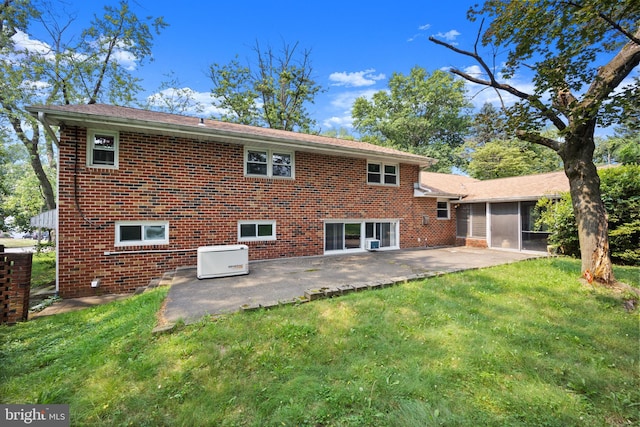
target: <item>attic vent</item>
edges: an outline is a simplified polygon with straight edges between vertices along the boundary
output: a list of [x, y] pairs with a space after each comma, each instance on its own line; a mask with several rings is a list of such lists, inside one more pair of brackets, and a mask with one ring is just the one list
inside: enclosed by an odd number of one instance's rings
[[422, 220], [422, 224], [424, 225], [428, 225], [429, 223], [429, 216], [427, 215], [423, 215]]

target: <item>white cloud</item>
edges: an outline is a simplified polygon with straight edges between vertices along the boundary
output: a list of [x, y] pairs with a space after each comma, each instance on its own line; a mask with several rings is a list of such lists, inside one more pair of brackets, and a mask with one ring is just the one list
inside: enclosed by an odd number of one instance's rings
[[[412, 42], [419, 38], [424, 36], [426, 34], [422, 33], [417, 33], [407, 39], [408, 42]], [[431, 28], [431, 24], [425, 24], [418, 27], [419, 32], [420, 31], [425, 31]]]
[[454, 29], [449, 31], [445, 33], [438, 33], [437, 32], [436, 37], [446, 40], [450, 42], [455, 41], [455, 40], [461, 33]]
[[340, 117], [333, 116], [327, 119], [322, 122], [322, 126], [329, 129], [334, 129], [345, 128], [349, 129], [353, 127], [353, 119], [350, 113], [348, 113]]
[[339, 92], [331, 95], [330, 106], [339, 112], [322, 121], [322, 126], [326, 128], [342, 128], [353, 129], [353, 119], [351, 112], [354, 103], [357, 98], [364, 97], [370, 101], [375, 93], [379, 92], [379, 90], [373, 89], [364, 89], [362, 90], [355, 90]]
[[14, 44], [16, 51], [28, 51], [28, 52], [41, 55], [49, 59], [53, 59], [53, 52], [51, 46], [41, 41], [37, 40], [31, 39], [29, 35], [17, 29], [17, 33], [12, 36], [12, 40]]
[[370, 100], [376, 92], [380, 90], [370, 89], [355, 91], [349, 91], [341, 92], [332, 97], [333, 98], [330, 102], [331, 106], [341, 109], [350, 111], [356, 99], [360, 97], [363, 97]]
[[333, 82], [332, 86], [358, 87], [374, 85], [377, 81], [387, 78], [384, 74], [374, 74], [375, 69], [368, 69], [368, 70], [346, 73], [348, 72], [335, 72], [329, 75], [329, 80]]
[[169, 88], [159, 92], [152, 94], [147, 97], [148, 104], [157, 109], [175, 113], [200, 117], [218, 117], [228, 112], [224, 110], [213, 105], [213, 99], [210, 92], [199, 92], [187, 87], [182, 88]]

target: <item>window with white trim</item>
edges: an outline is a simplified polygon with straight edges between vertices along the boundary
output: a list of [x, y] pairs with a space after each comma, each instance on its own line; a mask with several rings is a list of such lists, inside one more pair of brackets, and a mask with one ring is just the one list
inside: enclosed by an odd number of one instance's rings
[[167, 245], [169, 242], [169, 223], [157, 221], [123, 221], [115, 223], [115, 228], [116, 233], [115, 242], [115, 246], [129, 246], [152, 245]]
[[261, 241], [276, 240], [276, 221], [238, 221], [238, 241]]
[[119, 133], [115, 131], [90, 130], [87, 132], [87, 166], [106, 168], [118, 168], [119, 138]]
[[367, 183], [372, 184], [397, 186], [399, 183], [399, 169], [398, 165], [390, 164], [368, 162], [367, 165]]
[[440, 219], [450, 219], [450, 205], [448, 201], [446, 200], [443, 201], [439, 200], [437, 202], [437, 218]]
[[294, 153], [278, 150], [245, 148], [245, 175], [250, 176], [257, 176], [283, 178], [294, 178]]

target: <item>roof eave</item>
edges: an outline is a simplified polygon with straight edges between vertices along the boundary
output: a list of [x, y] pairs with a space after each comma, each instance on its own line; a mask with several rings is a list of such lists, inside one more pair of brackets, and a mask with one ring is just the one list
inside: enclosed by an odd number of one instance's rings
[[463, 204], [474, 203], [506, 203], [511, 202], [532, 201], [536, 201], [544, 197], [553, 199], [557, 199], [561, 198], [562, 194], [543, 194], [541, 195], [517, 196], [504, 197], [488, 198], [473, 198], [473, 195], [469, 198], [464, 198], [459, 201]]
[[211, 128], [200, 124], [189, 125], [159, 122], [140, 119], [132, 119], [112, 116], [106, 117], [93, 114], [66, 111], [62, 113], [58, 110], [39, 106], [36, 107], [26, 107], [28, 111], [38, 119], [38, 113], [44, 113], [49, 124], [57, 126], [64, 125], [93, 126], [107, 129], [111, 128], [144, 133], [153, 132], [158, 134], [193, 138], [199, 140], [213, 140], [241, 145], [263, 145], [332, 155], [345, 154], [353, 157], [392, 160], [400, 163], [417, 165], [421, 167], [431, 167], [437, 160], [421, 156], [408, 155], [381, 152], [364, 148], [340, 147], [320, 144], [292, 139], [261, 135], [253, 135], [244, 133]]

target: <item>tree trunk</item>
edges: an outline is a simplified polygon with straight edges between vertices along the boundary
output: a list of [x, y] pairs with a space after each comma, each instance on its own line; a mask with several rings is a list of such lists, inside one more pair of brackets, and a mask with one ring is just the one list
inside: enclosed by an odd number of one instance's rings
[[565, 135], [565, 144], [561, 153], [564, 163], [565, 172], [569, 180], [571, 199], [578, 229], [583, 276], [608, 284], [615, 281], [609, 254], [608, 223], [606, 211], [601, 198], [600, 181], [596, 168], [592, 160], [595, 146], [593, 135], [593, 124], [570, 134]]
[[42, 165], [38, 151], [38, 137], [39, 133], [35, 132], [32, 141], [22, 139], [30, 155], [30, 162], [41, 188], [43, 197], [45, 201], [45, 205], [48, 210], [56, 209], [55, 193], [47, 175]]
[[36, 125], [33, 126], [33, 134], [31, 138], [26, 135], [22, 127], [22, 121], [15, 115], [10, 115], [10, 122], [18, 138], [24, 145], [29, 153], [30, 163], [39, 182], [47, 210], [51, 210], [56, 208], [56, 202], [55, 193], [48, 177], [43, 167], [40, 157], [38, 145], [40, 133], [40, 128]]

